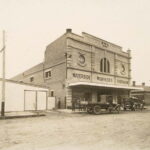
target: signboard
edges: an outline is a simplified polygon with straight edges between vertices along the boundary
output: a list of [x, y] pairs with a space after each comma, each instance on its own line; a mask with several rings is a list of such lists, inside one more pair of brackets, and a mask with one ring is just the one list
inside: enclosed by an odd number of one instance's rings
[[97, 80], [100, 81], [101, 81], [104, 82], [102, 81], [107, 82], [113, 82], [113, 79], [108, 77], [103, 77], [97, 76]]
[[114, 77], [112, 76], [100, 74], [97, 73], [93, 73], [92, 77], [93, 77], [92, 81], [96, 83], [110, 84], [114, 84]]
[[124, 78], [116, 78], [116, 84], [121, 85], [129, 85], [129, 80]]
[[122, 84], [129, 84], [129, 82], [125, 80], [117, 79], [117, 83]]
[[91, 76], [90, 78], [90, 75], [88, 75], [80, 73], [81, 74], [77, 73], [72, 73], [72, 75], [74, 78], [81, 79], [85, 79], [90, 80]]
[[91, 73], [89, 72], [81, 71], [72, 69], [68, 69], [68, 81], [71, 82], [90, 82], [91, 80]]
[[91, 76], [91, 72], [79, 71], [80, 70], [69, 69], [68, 74], [68, 80], [70, 83], [73, 82], [90, 82], [103, 84], [118, 85], [127, 85], [128, 87], [129, 83], [129, 80], [126, 78], [121, 78], [113, 76], [101, 74], [99, 73], [92, 73], [92, 74]]

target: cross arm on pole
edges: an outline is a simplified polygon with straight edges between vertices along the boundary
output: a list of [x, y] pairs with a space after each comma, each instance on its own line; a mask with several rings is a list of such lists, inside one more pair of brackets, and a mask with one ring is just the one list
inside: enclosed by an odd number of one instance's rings
[[5, 47], [3, 47], [0, 51], [0, 52], [4, 51]]

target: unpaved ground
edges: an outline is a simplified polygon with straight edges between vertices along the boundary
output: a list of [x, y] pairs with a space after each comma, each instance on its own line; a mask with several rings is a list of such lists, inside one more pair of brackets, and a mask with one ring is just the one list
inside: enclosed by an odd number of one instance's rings
[[85, 113], [81, 114], [48, 113], [46, 117], [30, 118], [19, 119], [7, 120], [0, 120], [0, 149], [3, 150], [150, 150], [150, 111], [145, 110], [142, 112], [124, 112], [120, 114], [106, 114], [95, 116], [97, 115], [90, 115]]

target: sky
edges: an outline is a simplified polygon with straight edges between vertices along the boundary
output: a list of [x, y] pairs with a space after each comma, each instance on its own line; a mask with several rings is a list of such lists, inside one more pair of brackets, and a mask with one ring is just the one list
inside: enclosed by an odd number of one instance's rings
[[[132, 80], [134, 80], [140, 84], [144, 82], [148, 85], [150, 85], [150, 58], [149, 60], [150, 54], [150, 1], [148, 0], [0, 0], [0, 50], [3, 46], [2, 43], [2, 31], [5, 30], [6, 34], [6, 77], [10, 78], [26, 70], [39, 63], [43, 62], [44, 57], [44, 53], [46, 46], [63, 34], [64, 34], [67, 28], [71, 28], [73, 33], [81, 35], [82, 32], [86, 32], [93, 35], [108, 41], [116, 44], [122, 47], [124, 51], [131, 50], [132, 56]], [[0, 76], [2, 73], [2, 53], [0, 53]]]

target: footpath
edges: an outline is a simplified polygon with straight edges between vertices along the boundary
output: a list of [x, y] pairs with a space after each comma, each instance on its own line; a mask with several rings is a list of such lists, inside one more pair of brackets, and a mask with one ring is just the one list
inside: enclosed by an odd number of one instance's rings
[[45, 113], [43, 112], [37, 111], [39, 112], [35, 111], [25, 111], [21, 112], [5, 112], [5, 115], [4, 116], [0, 116], [0, 120], [7, 119], [22, 118], [32, 117], [36, 117], [45, 116]]

